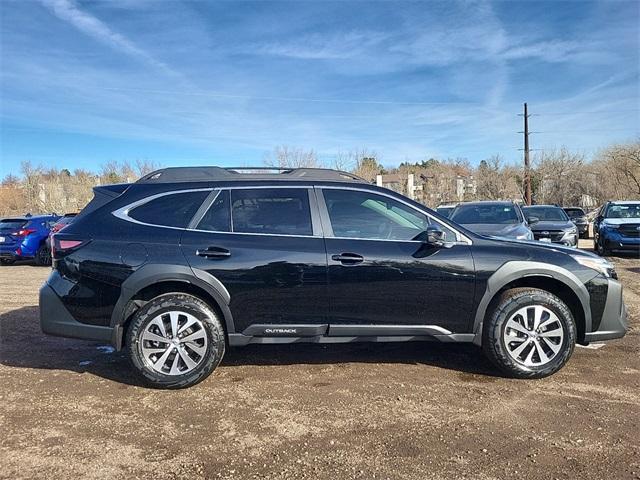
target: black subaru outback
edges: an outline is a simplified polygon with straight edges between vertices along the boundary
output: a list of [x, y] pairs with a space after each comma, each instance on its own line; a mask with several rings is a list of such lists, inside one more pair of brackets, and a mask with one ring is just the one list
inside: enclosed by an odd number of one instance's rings
[[40, 320], [44, 333], [110, 342], [117, 350], [126, 347], [134, 368], [152, 385], [168, 388], [188, 387], [204, 379], [216, 368], [228, 346], [282, 343], [404, 342], [409, 341], [471, 342], [479, 346], [496, 366], [513, 377], [538, 378], [557, 372], [568, 360], [576, 344], [622, 337], [627, 329], [621, 286], [611, 263], [591, 254], [554, 245], [480, 237], [404, 196], [369, 184], [348, 173], [318, 169], [268, 171], [212, 167], [164, 168], [129, 184], [96, 187], [94, 199], [67, 228], [53, 236], [54, 269], [40, 293]]

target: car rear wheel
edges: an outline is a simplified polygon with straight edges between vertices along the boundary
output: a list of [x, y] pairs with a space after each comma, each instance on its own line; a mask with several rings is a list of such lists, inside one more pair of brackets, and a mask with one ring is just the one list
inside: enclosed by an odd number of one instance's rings
[[130, 360], [136, 370], [149, 385], [161, 388], [175, 389], [188, 387], [197, 384], [211, 374], [219, 364], [225, 352], [225, 334], [220, 319], [210, 306], [195, 296], [181, 293], [169, 293], [154, 298], [141, 308], [134, 316], [127, 332], [127, 344]]
[[36, 252], [35, 259], [36, 264], [40, 266], [46, 266], [51, 265], [51, 253], [49, 249], [45, 243], [38, 248]]
[[483, 349], [487, 357], [499, 368], [508, 375], [517, 378], [541, 378], [553, 374], [562, 368], [573, 353], [576, 340], [576, 327], [571, 311], [564, 302], [554, 295], [544, 290], [532, 288], [517, 288], [505, 291], [497, 301], [494, 308], [486, 320], [483, 330]]

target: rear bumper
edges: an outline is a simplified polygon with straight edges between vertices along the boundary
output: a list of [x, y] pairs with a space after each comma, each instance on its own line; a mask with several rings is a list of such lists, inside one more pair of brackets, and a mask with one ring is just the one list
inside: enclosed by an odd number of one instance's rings
[[622, 337], [626, 334], [627, 328], [627, 312], [622, 295], [622, 285], [617, 281], [610, 279], [609, 282], [606, 302], [601, 322], [597, 331], [585, 333], [585, 342], [603, 341]]
[[39, 299], [40, 321], [41, 328], [43, 332], [50, 335], [83, 339], [103, 341], [112, 343], [113, 335], [113, 329], [105, 326], [90, 325], [81, 323], [74, 319], [52, 288], [46, 282], [40, 289]]

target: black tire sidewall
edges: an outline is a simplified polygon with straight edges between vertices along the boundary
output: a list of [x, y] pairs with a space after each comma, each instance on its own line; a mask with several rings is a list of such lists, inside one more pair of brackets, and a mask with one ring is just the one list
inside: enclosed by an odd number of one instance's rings
[[42, 244], [36, 252], [35, 259], [35, 263], [40, 266], [46, 266], [51, 265], [51, 260], [50, 251], [46, 245]]
[[[543, 290], [532, 289], [517, 290], [512, 293], [507, 292], [496, 306], [484, 331], [483, 345], [489, 357], [501, 370], [510, 375], [521, 378], [542, 378], [557, 372], [565, 365], [571, 356], [575, 347], [577, 331], [573, 316], [567, 305], [554, 295]], [[561, 323], [564, 330], [564, 336], [561, 350], [549, 363], [538, 367], [527, 367], [514, 360], [508, 353], [503, 337], [507, 321], [517, 310], [530, 305], [541, 305], [555, 313]]]
[[[215, 369], [221, 361], [225, 351], [225, 336], [223, 327], [216, 313], [204, 302], [198, 298], [188, 294], [172, 293], [159, 296], [150, 301], [135, 314], [131, 321], [127, 332], [126, 343], [130, 360], [134, 368], [147, 384], [154, 387], [174, 389], [185, 388], [196, 384], [208, 377]], [[159, 315], [169, 311], [182, 311], [190, 314], [202, 321], [207, 335], [208, 345], [204, 360], [193, 370], [183, 375], [170, 376], [154, 371], [142, 355], [140, 344], [140, 336], [148, 324]]]

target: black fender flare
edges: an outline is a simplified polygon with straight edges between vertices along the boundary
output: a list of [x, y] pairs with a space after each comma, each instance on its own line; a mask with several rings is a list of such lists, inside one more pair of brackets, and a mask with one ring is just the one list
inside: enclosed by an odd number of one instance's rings
[[126, 320], [126, 310], [132, 298], [141, 290], [151, 285], [164, 282], [182, 282], [186, 284], [191, 284], [205, 291], [214, 299], [222, 314], [228, 335], [235, 332], [234, 321], [229, 307], [230, 295], [226, 288], [219, 279], [205, 271], [192, 268], [186, 265], [146, 264], [134, 272], [122, 283], [120, 296], [112, 312], [110, 325], [113, 330], [112, 344], [119, 350], [122, 346], [123, 325]]
[[504, 264], [489, 277], [486, 288], [477, 308], [473, 326], [474, 344], [481, 345], [482, 341], [482, 335], [483, 323], [489, 304], [496, 294], [506, 285], [513, 281], [532, 276], [539, 276], [552, 278], [564, 284], [574, 292], [579, 300], [584, 313], [585, 327], [585, 332], [590, 332], [592, 328], [592, 319], [590, 305], [590, 296], [584, 284], [570, 271], [557, 265], [532, 261], [509, 261]]

